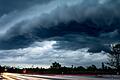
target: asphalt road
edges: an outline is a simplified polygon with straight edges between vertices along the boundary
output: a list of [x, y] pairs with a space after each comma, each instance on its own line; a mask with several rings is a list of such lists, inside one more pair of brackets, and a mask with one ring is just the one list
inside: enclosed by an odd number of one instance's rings
[[88, 76], [75, 76], [61, 75], [52, 76], [42, 75], [35, 75], [23, 74], [9, 73], [2, 73], [0, 79], [1, 80], [120, 80], [120, 79], [106, 78], [98, 78], [91, 76], [92, 77]]

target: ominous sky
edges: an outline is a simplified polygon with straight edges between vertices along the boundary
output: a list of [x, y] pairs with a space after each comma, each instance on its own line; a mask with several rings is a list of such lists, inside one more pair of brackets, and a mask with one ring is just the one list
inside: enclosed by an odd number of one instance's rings
[[0, 0], [0, 64], [10, 65], [14, 66], [19, 65], [37, 65], [44, 66], [44, 67], [49, 65], [53, 62], [56, 61], [62, 64], [62, 65], [69, 66], [73, 65], [76, 66], [85, 66], [93, 64], [100, 66], [102, 62], [106, 61], [107, 57], [107, 53], [111, 52], [110, 51], [110, 47], [109, 44], [115, 43], [120, 41], [120, 9], [119, 4], [120, 6], [120, 0]]

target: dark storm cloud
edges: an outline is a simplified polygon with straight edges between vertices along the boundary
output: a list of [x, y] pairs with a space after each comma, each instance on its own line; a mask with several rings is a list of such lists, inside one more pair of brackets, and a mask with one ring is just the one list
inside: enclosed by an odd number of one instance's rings
[[116, 42], [116, 40], [111, 39], [113, 40], [108, 40], [111, 38], [107, 38], [107, 40], [103, 40], [102, 38], [98, 37], [92, 37], [84, 35], [80, 36], [82, 35], [77, 35], [73, 34], [75, 35], [68, 35], [63, 37], [65, 38], [61, 38], [64, 40], [60, 40], [56, 38], [54, 39], [58, 40], [58, 44], [55, 45], [59, 46], [58, 45], [60, 46], [55, 49], [61, 49], [72, 50], [76, 50], [82, 48], [89, 48], [88, 51], [89, 52], [98, 53], [102, 51], [107, 52], [111, 52], [110, 47], [110, 43]]
[[[99, 52], [104, 51], [109, 52], [109, 46], [105, 46], [110, 44], [111, 43], [119, 41], [119, 37], [120, 27], [119, 28], [120, 22], [120, 15], [119, 17], [120, 10], [119, 6], [120, 2], [119, 0], [114, 1], [112, 0], [90, 0], [86, 1], [78, 0], [75, 1], [71, 0], [62, 1], [56, 0], [58, 1], [52, 1], [47, 4], [43, 5], [46, 7], [41, 6], [45, 9], [44, 10], [40, 9], [42, 7], [40, 6], [33, 6], [27, 10], [27, 9], [22, 12], [16, 12], [17, 15], [13, 16], [13, 20], [10, 24], [11, 24], [9, 27], [9, 24], [5, 27], [9, 28], [0, 41], [0, 49], [14, 49], [23, 48], [29, 46], [32, 42], [36, 41], [40, 41], [48, 39], [49, 40], [50, 39], [58, 41], [58, 49], [69, 49], [74, 50], [87, 47], [87, 49], [88, 47], [90, 52]], [[1, 18], [4, 20], [1, 23], [5, 24], [6, 20], [5, 18]], [[12, 16], [10, 15], [8, 14], [8, 16]], [[22, 8], [21, 6], [20, 9]], [[37, 15], [39, 16], [34, 16]], [[11, 45], [13, 46], [8, 46]]]
[[9, 0], [11, 1], [7, 0], [0, 0], [0, 16], [5, 15], [3, 14], [7, 14], [13, 11], [18, 10], [22, 10], [27, 8], [31, 6], [31, 5], [38, 4], [48, 3], [48, 2], [52, 0]]

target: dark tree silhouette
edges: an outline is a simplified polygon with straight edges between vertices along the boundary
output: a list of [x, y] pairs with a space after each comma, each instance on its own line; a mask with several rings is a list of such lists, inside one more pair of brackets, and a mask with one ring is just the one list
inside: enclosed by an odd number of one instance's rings
[[113, 68], [117, 69], [118, 72], [120, 69], [120, 44], [118, 43], [116, 44], [111, 45], [111, 54], [110, 52], [108, 56], [109, 58], [108, 57], [109, 62], [107, 64]]
[[117, 69], [120, 69], [120, 44], [113, 44], [111, 47], [112, 52], [108, 55], [109, 57], [108, 61], [109, 59], [109, 63], [108, 64], [113, 67]]
[[52, 68], [58, 69], [61, 68], [61, 64], [60, 64], [56, 62], [52, 63], [51, 69]]
[[102, 70], [106, 69], [105, 68], [105, 66], [103, 62], [102, 63]]
[[95, 65], [93, 65], [86, 68], [88, 69], [86, 70], [91, 71], [96, 71], [97, 69]]

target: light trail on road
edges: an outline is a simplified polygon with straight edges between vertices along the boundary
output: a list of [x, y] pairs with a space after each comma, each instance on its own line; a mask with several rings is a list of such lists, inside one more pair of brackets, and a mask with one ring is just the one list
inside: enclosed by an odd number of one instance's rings
[[[30, 74], [17, 74], [17, 73], [7, 73], [7, 72], [6, 73], [3, 73], [1, 74], [2, 78], [4, 78], [4, 79], [2, 79], [2, 80], [114, 80], [109, 78], [96, 78], [96, 77], [92, 77], [92, 76], [70, 76], [70, 75], [54, 75], [54, 76], [47, 76], [47, 75], [30, 75]], [[119, 79], [115, 79], [115, 80], [119, 80]], [[0, 80], [1, 80], [1, 79]]]
[[39, 75], [33, 75], [23, 74], [9, 73], [2, 73], [2, 77], [3, 77], [7, 80], [68, 80], [70, 78], [62, 78], [53, 76], [49, 76]]
[[49, 80], [47, 79], [41, 78], [29, 77], [26, 76], [21, 74], [11, 73], [3, 73], [2, 76], [3, 77], [7, 80]]

